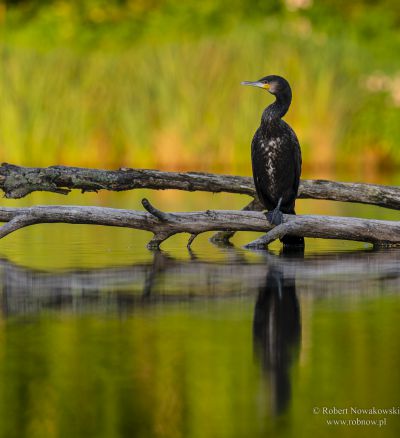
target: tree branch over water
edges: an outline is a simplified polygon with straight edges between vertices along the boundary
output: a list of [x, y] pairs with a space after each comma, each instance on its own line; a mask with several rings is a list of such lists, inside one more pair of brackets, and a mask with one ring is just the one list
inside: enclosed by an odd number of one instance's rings
[[267, 232], [266, 238], [252, 242], [250, 246], [262, 247], [267, 243], [286, 234], [317, 238], [340, 239], [369, 242], [377, 246], [400, 245], [400, 222], [343, 217], [307, 215], [284, 215], [284, 223], [274, 229], [267, 221], [263, 213], [255, 211], [233, 211], [211, 210], [199, 212], [171, 213], [164, 213], [152, 206], [149, 201], [143, 199], [143, 205], [148, 212], [100, 207], [74, 206], [39, 206], [23, 208], [0, 207], [0, 221], [7, 223], [0, 228], [0, 238], [27, 226], [43, 223], [60, 223], [100, 225], [133, 228], [152, 232], [154, 236], [147, 246], [152, 247], [157, 247], [168, 238], [177, 233], [188, 233], [194, 236], [207, 231], [248, 231]]
[[[173, 189], [189, 191], [224, 192], [242, 194], [256, 197], [253, 181], [251, 177], [235, 176], [193, 172], [165, 172], [156, 170], [123, 168], [118, 170], [107, 170], [60, 166], [53, 166], [45, 168], [32, 168], [3, 163], [0, 167], [0, 187], [4, 192], [7, 198], [21, 198], [35, 191], [43, 191], [67, 194], [73, 189], [78, 189], [84, 192], [103, 190], [120, 191], [144, 188], [160, 190]], [[339, 182], [320, 180], [301, 180], [298, 198], [320, 199], [371, 204], [383, 207], [400, 210], [400, 187], [394, 187], [370, 184]], [[253, 209], [260, 209], [259, 205], [253, 205]]]

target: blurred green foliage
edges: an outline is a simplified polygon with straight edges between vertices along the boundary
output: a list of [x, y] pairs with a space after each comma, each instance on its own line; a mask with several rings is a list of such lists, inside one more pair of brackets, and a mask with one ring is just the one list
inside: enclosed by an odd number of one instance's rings
[[98, 166], [149, 166], [180, 169], [184, 168], [232, 171], [249, 171], [249, 144], [262, 110], [272, 99], [258, 90], [240, 89], [240, 80], [255, 79], [270, 73], [280, 74], [288, 78], [293, 87], [294, 101], [287, 118], [298, 134], [303, 148], [305, 168], [340, 167], [350, 164], [367, 172], [374, 168], [400, 166], [400, 123], [400, 73], [396, 60], [400, 45], [400, 4], [395, 0], [346, 2], [342, 0], [226, 1], [129, 0], [21, 1], [0, 1], [0, 63], [0, 135], [1, 159], [21, 164], [46, 165], [59, 163]]

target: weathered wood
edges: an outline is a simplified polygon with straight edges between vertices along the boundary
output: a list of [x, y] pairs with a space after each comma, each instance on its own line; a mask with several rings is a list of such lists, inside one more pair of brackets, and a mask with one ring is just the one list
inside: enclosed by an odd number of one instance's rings
[[[88, 224], [135, 228], [152, 232], [154, 236], [149, 245], [156, 248], [165, 240], [175, 234], [184, 232], [195, 235], [208, 231], [254, 231], [263, 232], [271, 230], [271, 226], [267, 221], [263, 213], [252, 211], [232, 211], [210, 210], [204, 212], [170, 213], [164, 214], [161, 221], [157, 209], [150, 207], [148, 201], [143, 203], [150, 212], [98, 207], [74, 206], [41, 206], [22, 208], [14, 208], [0, 207], [0, 222], [8, 222], [0, 228], [0, 238], [4, 237], [14, 231], [30, 225], [42, 223], [57, 223]], [[343, 217], [300, 215], [284, 215], [284, 225], [275, 228], [284, 227], [283, 233], [308, 237], [349, 240], [370, 242], [376, 245], [400, 245], [400, 222]], [[282, 231], [277, 235], [272, 238], [282, 237]]]
[[72, 189], [79, 189], [85, 192], [102, 190], [121, 191], [144, 188], [160, 190], [171, 189], [190, 191], [226, 192], [246, 194], [254, 197], [255, 192], [252, 177], [244, 177], [194, 172], [164, 172], [156, 170], [122, 168], [118, 170], [107, 170], [60, 166], [53, 166], [45, 168], [33, 168], [17, 166], [11, 164], [3, 163], [0, 168], [0, 188], [4, 191], [6, 198], [21, 198], [35, 191], [46, 191], [66, 194]]
[[350, 202], [375, 205], [388, 208], [400, 210], [400, 186], [389, 186], [361, 183], [343, 182], [339, 182], [324, 180], [302, 180], [299, 189], [298, 198], [324, 199], [345, 202]]
[[[4, 191], [6, 198], [21, 198], [35, 191], [45, 191], [66, 194], [72, 189], [78, 189], [84, 191], [94, 191], [103, 190], [120, 191], [143, 188], [160, 190], [173, 189], [191, 191], [223, 192], [243, 194], [256, 197], [252, 177], [235, 176], [193, 172], [164, 172], [156, 170], [123, 168], [118, 170], [106, 170], [61, 166], [53, 166], [46, 168], [34, 168], [24, 167], [3, 163], [0, 167], [0, 188]], [[369, 184], [338, 182], [319, 180], [302, 180], [299, 189], [299, 198], [321, 199], [370, 204], [400, 210], [400, 187], [394, 187]]]
[[[224, 244], [228, 244], [231, 238], [234, 236], [235, 232], [233, 231], [220, 231], [216, 233], [209, 239], [215, 244], [221, 243]], [[241, 210], [243, 211], [262, 211], [263, 207], [261, 203], [260, 203], [258, 199], [254, 199]], [[196, 236], [193, 236], [193, 240], [194, 238]]]

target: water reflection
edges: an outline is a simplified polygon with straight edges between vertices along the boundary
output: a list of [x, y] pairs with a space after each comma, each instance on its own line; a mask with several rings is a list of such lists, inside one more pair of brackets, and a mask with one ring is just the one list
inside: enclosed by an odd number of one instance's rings
[[[280, 436], [298, 436], [298, 431], [305, 428], [304, 436], [312, 436], [325, 420], [312, 414], [312, 407], [329, 403], [344, 407], [351, 399], [356, 405], [384, 407], [398, 402], [400, 350], [398, 327], [400, 279], [400, 250], [368, 251], [304, 256], [275, 255], [267, 252], [255, 253], [225, 248], [225, 261], [213, 262], [193, 252], [187, 260], [176, 259], [163, 252], [155, 252], [151, 263], [68, 271], [41, 271], [17, 265], [6, 259], [0, 260], [0, 279], [2, 314], [0, 318], [0, 374], [2, 385], [0, 396], [0, 436], [33, 438], [46, 436], [103, 437], [123, 436], [170, 437], [218, 436], [222, 438]], [[272, 399], [273, 411], [269, 411], [268, 394]], [[298, 356], [301, 350], [301, 368]], [[263, 371], [260, 381], [260, 364]]]
[[313, 256], [292, 255], [284, 254], [277, 256], [267, 252], [261, 253], [257, 259], [249, 258], [247, 252], [228, 247], [225, 251], [226, 260], [215, 262], [202, 259], [192, 252], [189, 260], [179, 260], [162, 251], [154, 252], [152, 262], [123, 266], [63, 271], [42, 271], [17, 265], [6, 259], [0, 259], [0, 279], [2, 310], [4, 315], [36, 313], [44, 309], [62, 309], [80, 313], [129, 311], [135, 307], [150, 304], [205, 299], [241, 297], [259, 295], [260, 306], [265, 302], [278, 303], [275, 298], [285, 289], [291, 291], [286, 294], [295, 296], [295, 277], [302, 295], [310, 294], [316, 296], [339, 295], [343, 293], [363, 294], [372, 293], [377, 290], [400, 290], [400, 250], [362, 251], [351, 253], [336, 253]]
[[293, 361], [297, 358], [300, 346], [301, 332], [300, 307], [296, 294], [296, 285], [294, 276], [285, 277], [282, 267], [272, 265], [269, 269], [266, 277], [265, 284], [260, 287], [254, 310], [253, 333], [254, 348], [264, 371], [270, 382], [270, 389], [272, 409], [274, 414], [281, 414], [289, 404], [291, 393], [290, 371]]
[[400, 292], [400, 249], [390, 249], [388, 250], [372, 250], [304, 257], [303, 252], [282, 252], [279, 256], [266, 252], [261, 252], [265, 261], [264, 281], [260, 283], [254, 311], [253, 326], [253, 343], [255, 356], [261, 367], [267, 382], [271, 405], [271, 414], [278, 415], [285, 413], [290, 405], [292, 394], [292, 369], [298, 360], [301, 346], [301, 312], [297, 289], [298, 286], [302, 297], [310, 295], [314, 298], [326, 297], [338, 297], [342, 294], [355, 296], [360, 295], [364, 296]]

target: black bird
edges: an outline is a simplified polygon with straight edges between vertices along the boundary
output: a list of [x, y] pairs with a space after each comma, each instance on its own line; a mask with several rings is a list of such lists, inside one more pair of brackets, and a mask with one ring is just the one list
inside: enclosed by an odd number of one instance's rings
[[[274, 75], [270, 75], [253, 82], [246, 81], [241, 84], [259, 87], [265, 89], [275, 96], [276, 100], [263, 111], [260, 126], [253, 137], [251, 151], [253, 176], [258, 197], [268, 211], [267, 218], [270, 223], [278, 225], [283, 221], [282, 213], [295, 214], [295, 201], [297, 196], [301, 171], [301, 152], [299, 142], [295, 133], [292, 129], [282, 118], [288, 111], [292, 98], [291, 88], [287, 80], [282, 77]], [[281, 239], [284, 245], [297, 245], [304, 246], [304, 238], [287, 235]]]

